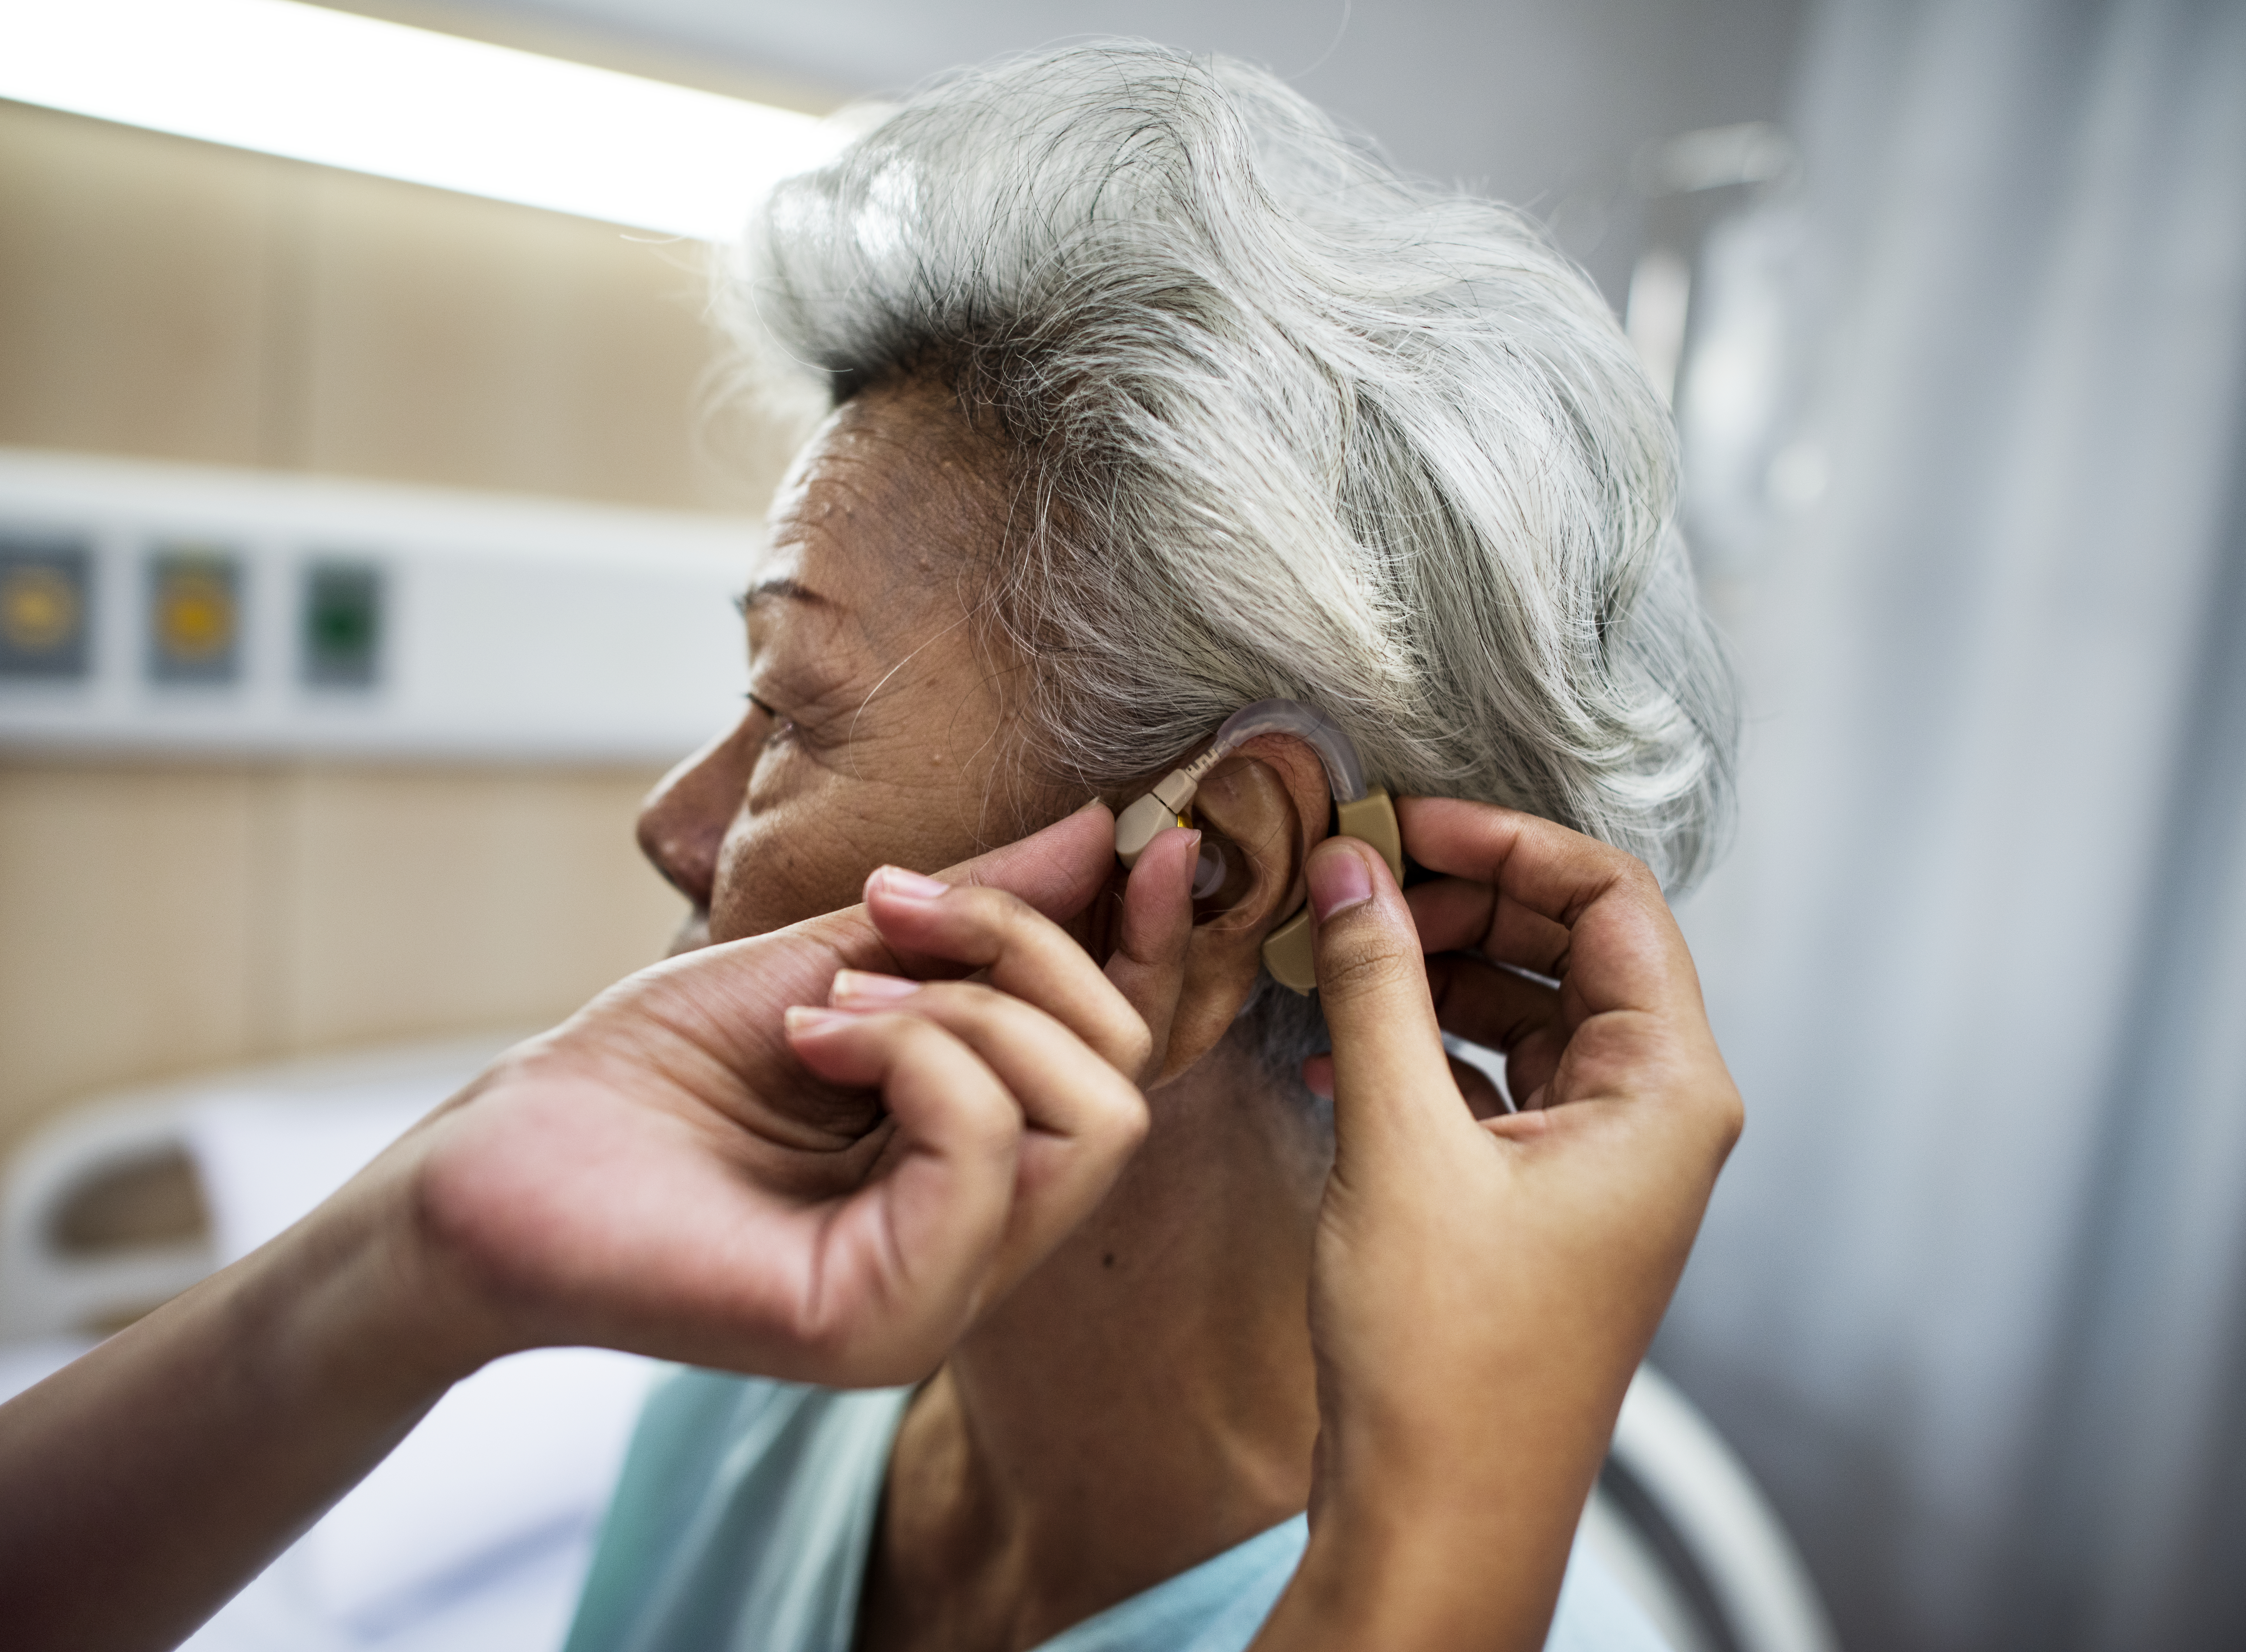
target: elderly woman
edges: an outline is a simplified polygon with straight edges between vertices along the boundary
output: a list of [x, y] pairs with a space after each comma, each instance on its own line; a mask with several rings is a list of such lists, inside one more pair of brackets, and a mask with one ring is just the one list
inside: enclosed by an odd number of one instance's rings
[[[646, 806], [642, 840], [718, 942], [847, 905], [875, 865], [937, 868], [1046, 823], [1092, 792], [1120, 804], [1203, 744], [1231, 711], [1278, 696], [1319, 706], [1349, 732], [1368, 770], [1399, 791], [1497, 800], [1581, 827], [1681, 880], [1698, 867], [1724, 799], [1734, 713], [1670, 519], [1671, 426], [1596, 290], [1518, 216], [1405, 184], [1267, 73], [1147, 48], [1100, 44], [1002, 64], [917, 96], [828, 167], [784, 184], [757, 220], [728, 296], [738, 333], [758, 356], [807, 371], [834, 405], [784, 485], [747, 609], [752, 701], [739, 725], [670, 776]], [[574, 1652], [740, 1644], [800, 1649], [1242, 1647], [1286, 1583], [1303, 1547], [1318, 1412], [1305, 1300], [1331, 1126], [1298, 1074], [1322, 1044], [1318, 1009], [1261, 972], [1259, 943], [1301, 901], [1305, 853], [1328, 829], [1328, 784], [1315, 751], [1283, 734], [1255, 740], [1202, 785], [1195, 823], [1229, 846], [1230, 884], [1201, 901], [1149, 1085], [1150, 1135], [1106, 1202], [916, 1390], [844, 1394], [691, 1372], [650, 1403], [570, 1643]], [[1639, 1647], [1649, 1636], [1587, 1559], [1562, 1602], [1555, 1644]], [[846, 976], [834, 1004], [874, 1008], [907, 984]], [[1542, 1082], [1535, 1046], [1515, 1048], [1516, 1084]]]
[[[784, 486], [745, 608], [752, 671], [747, 713], [650, 798], [641, 841], [695, 908], [681, 951], [499, 1064], [300, 1227], [0, 1411], [0, 1475], [58, 1487], [39, 1520], [0, 1518], [0, 1583], [41, 1645], [141, 1646], [174, 1640], [483, 1359], [539, 1342], [600, 1342], [687, 1362], [649, 1402], [569, 1640], [572, 1649], [1135, 1649], [1535, 1644], [1621, 1386], [1664, 1304], [1738, 1113], [1658, 888], [1698, 869], [1724, 807], [1734, 712], [1674, 534], [1670, 426], [1596, 294], [1519, 217], [1404, 183], [1264, 73], [1112, 44], [1011, 62], [929, 91], [763, 209], [727, 290], [748, 350], [809, 377], [830, 407]], [[1116, 869], [1108, 803], [1135, 798], [1245, 704], [1280, 697], [1319, 708], [1392, 790], [1465, 801], [1405, 803], [1404, 846], [1437, 879], [1402, 896], [1378, 857], [1332, 835], [1326, 768], [1301, 738], [1262, 733], [1208, 772], [1187, 822]], [[1568, 1567], [1553, 1643], [1622, 1649], [1658, 1642], [1588, 1558]], [[1434, 1037], [1444, 1023], [1506, 1052], [1522, 1115], [1472, 1122]], [[1319, 998], [1275, 983], [1260, 948], [1307, 898], [1316, 916]], [[60, 1581], [122, 1541], [135, 1563], [113, 1589], [72, 1592]], [[223, 1467], [228, 1489], [187, 1532], [171, 1518]]]

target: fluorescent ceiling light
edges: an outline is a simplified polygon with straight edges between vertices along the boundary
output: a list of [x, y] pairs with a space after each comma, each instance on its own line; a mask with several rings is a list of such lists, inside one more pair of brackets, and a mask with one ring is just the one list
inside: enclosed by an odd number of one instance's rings
[[0, 0], [0, 97], [247, 149], [697, 239], [726, 240], [738, 232], [754, 200], [779, 179], [829, 159], [850, 135], [838, 125], [798, 112], [286, 0]]

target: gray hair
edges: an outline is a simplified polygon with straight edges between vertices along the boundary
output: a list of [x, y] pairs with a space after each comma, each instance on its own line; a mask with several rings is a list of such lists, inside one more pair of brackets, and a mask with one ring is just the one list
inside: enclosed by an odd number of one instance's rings
[[[1674, 518], [1674, 427], [1600, 295], [1533, 222], [1505, 206], [1408, 181], [1266, 71], [1132, 42], [1058, 49], [956, 74], [915, 95], [827, 167], [786, 180], [763, 206], [721, 288], [721, 309], [745, 349], [824, 376], [831, 398], [907, 374], [946, 381], [1016, 456], [997, 606], [1030, 661], [1035, 727], [1054, 772], [1107, 790], [1167, 767], [1244, 703], [1287, 697], [1325, 709], [1392, 791], [1497, 801], [1560, 821], [1639, 855], [1675, 891], [1712, 860], [1728, 815], [1739, 714], [1727, 657], [1704, 615]], [[1300, 1054], [1317, 1026], [1273, 997], [1268, 981], [1256, 1005], [1275, 1056]]]

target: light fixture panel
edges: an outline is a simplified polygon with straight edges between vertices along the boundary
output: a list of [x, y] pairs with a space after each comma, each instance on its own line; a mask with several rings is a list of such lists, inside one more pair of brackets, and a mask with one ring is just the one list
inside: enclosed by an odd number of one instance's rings
[[828, 160], [849, 138], [844, 126], [808, 114], [288, 0], [0, 0], [0, 97], [272, 154], [700, 240], [725, 241], [738, 234], [754, 201], [779, 179]]

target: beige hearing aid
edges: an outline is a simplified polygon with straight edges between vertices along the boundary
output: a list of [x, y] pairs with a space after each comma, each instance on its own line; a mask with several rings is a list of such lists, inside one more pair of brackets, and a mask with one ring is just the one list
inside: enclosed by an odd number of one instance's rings
[[[1249, 740], [1264, 733], [1284, 732], [1302, 739], [1317, 752], [1325, 769], [1335, 806], [1336, 833], [1361, 839], [1378, 850], [1400, 887], [1404, 874], [1399, 829], [1391, 798], [1385, 789], [1365, 785], [1361, 764], [1347, 735], [1316, 708], [1289, 700], [1266, 700], [1246, 707], [1224, 722], [1209, 746], [1188, 764], [1172, 772], [1118, 814], [1115, 830], [1116, 854], [1128, 868], [1155, 836], [1167, 827], [1189, 825], [1188, 808], [1201, 780], [1219, 762]], [[1307, 902], [1268, 935], [1262, 949], [1263, 962], [1274, 978], [1298, 994], [1307, 995], [1316, 988], [1313, 918]]]

